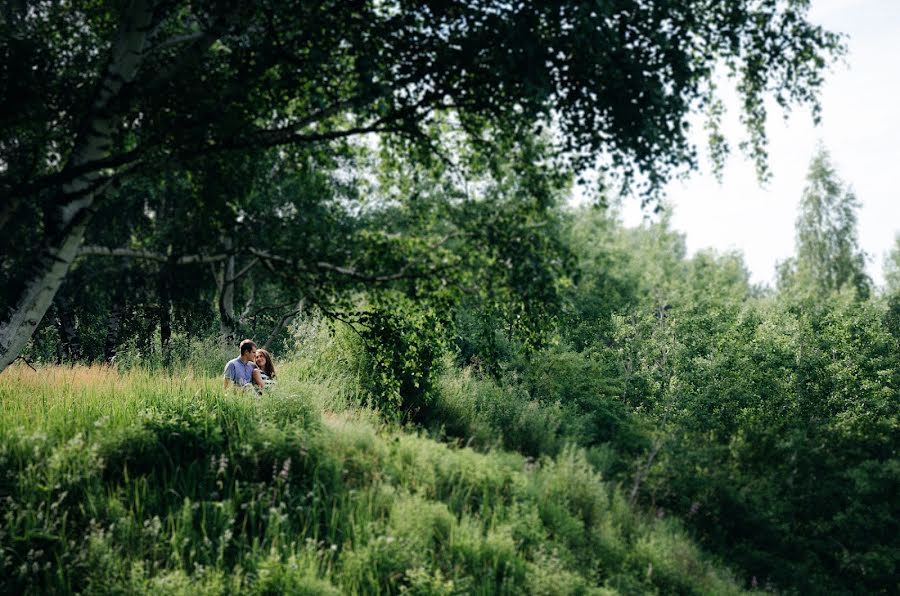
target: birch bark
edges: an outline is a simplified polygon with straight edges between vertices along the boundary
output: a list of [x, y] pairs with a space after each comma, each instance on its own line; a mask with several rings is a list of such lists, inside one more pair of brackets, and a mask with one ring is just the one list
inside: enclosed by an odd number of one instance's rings
[[[0, 373], [18, 356], [44, 316], [77, 254], [93, 212], [95, 201], [110, 187], [110, 181], [96, 170], [74, 177], [59, 188], [56, 196], [47, 207], [48, 227], [44, 244], [33, 274], [25, 283], [15, 304], [0, 322]], [[126, 85], [133, 81], [141, 64], [144, 48], [152, 25], [153, 9], [151, 0], [134, 0], [123, 13], [119, 31], [111, 49], [110, 61], [99, 83], [91, 108], [64, 169], [70, 170], [110, 156], [113, 133], [120, 119], [111, 106]]]
[[229, 255], [223, 264], [221, 274], [222, 282], [219, 289], [218, 303], [220, 318], [220, 341], [226, 344], [234, 343], [236, 330], [236, 323], [234, 310], [235, 270], [235, 257], [232, 253], [233, 244], [231, 238], [225, 237], [222, 243]]

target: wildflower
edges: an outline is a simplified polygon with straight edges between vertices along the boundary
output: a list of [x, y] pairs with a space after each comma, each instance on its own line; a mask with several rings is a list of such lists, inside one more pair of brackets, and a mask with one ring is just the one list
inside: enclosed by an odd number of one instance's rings
[[290, 471], [291, 463], [291, 458], [289, 457], [285, 460], [279, 475], [282, 480], [287, 480]]
[[223, 453], [220, 458], [218, 464], [217, 475], [225, 475], [229, 462], [227, 455]]

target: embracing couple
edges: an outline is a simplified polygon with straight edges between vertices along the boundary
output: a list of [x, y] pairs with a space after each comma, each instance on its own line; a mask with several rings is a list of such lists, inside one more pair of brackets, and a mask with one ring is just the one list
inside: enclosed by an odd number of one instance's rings
[[226, 389], [233, 386], [237, 388], [252, 387], [259, 393], [275, 383], [275, 372], [271, 354], [263, 349], [257, 349], [255, 343], [249, 339], [245, 339], [240, 344], [240, 355], [227, 363], [224, 372], [224, 385]]

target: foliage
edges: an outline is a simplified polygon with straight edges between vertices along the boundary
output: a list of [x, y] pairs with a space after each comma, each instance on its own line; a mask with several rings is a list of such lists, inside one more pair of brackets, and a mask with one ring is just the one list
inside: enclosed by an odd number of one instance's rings
[[869, 296], [871, 283], [865, 272], [865, 255], [858, 244], [856, 228], [856, 210], [859, 204], [854, 194], [838, 177], [825, 149], [821, 147], [811, 161], [796, 227], [797, 235], [796, 259], [782, 264], [778, 282], [784, 291], [791, 291], [801, 295], [808, 294], [819, 295], [841, 290], [845, 286], [854, 288], [863, 298]]
[[[98, 369], [55, 369], [43, 386], [24, 368], [2, 378], [8, 456], [20, 466], [5, 476], [3, 490], [29, 506], [53, 507], [57, 469], [64, 473], [66, 527], [92, 537], [82, 559], [53, 539], [61, 531], [44, 512], [6, 520], [34, 551], [12, 550], [45, 584], [152, 591], [166, 585], [221, 591], [267, 589], [411, 592], [552, 592], [552, 585], [573, 592], [726, 592], [677, 528], [680, 522], [704, 547], [737, 569], [743, 585], [793, 593], [890, 593], [899, 556], [896, 506], [900, 375], [900, 312], [894, 295], [864, 297], [851, 286], [825, 293], [766, 292], [752, 287], [740, 256], [702, 251], [688, 257], [683, 237], [672, 229], [669, 217], [626, 230], [611, 211], [556, 212], [554, 225], [537, 227], [546, 238], [535, 243], [546, 269], [546, 288], [528, 298], [541, 314], [510, 334], [509, 314], [525, 312], [505, 298], [492, 309], [486, 281], [518, 278], [493, 271], [498, 259], [468, 243], [468, 233], [491, 219], [449, 228], [454, 202], [426, 200], [371, 210], [365, 215], [395, 233], [433, 218], [432, 232], [466, 231], [448, 242], [465, 265], [456, 274], [398, 282], [355, 297], [347, 313], [305, 311], [292, 325], [292, 363], [279, 367], [279, 390], [261, 402], [239, 397], [222, 401], [217, 383], [144, 371], [166, 365], [159, 352], [128, 344], [116, 355], [121, 379]], [[224, 358], [215, 347], [176, 332], [172, 339], [170, 366], [189, 364], [205, 375], [218, 375]], [[237, 511], [247, 503], [241, 546], [218, 555], [223, 511], [213, 515], [201, 492]], [[116, 533], [152, 518], [151, 510], [167, 523], [167, 540], [150, 543]], [[39, 574], [49, 544], [73, 557], [72, 578]], [[504, 225], [528, 232], [534, 204], [511, 202]], [[385, 418], [423, 427], [446, 445], [383, 426]], [[201, 470], [224, 453], [230, 462], [221, 487]], [[388, 168], [385, 178], [425, 190], [430, 184]], [[400, 246], [403, 238], [374, 234], [372, 246]], [[302, 477], [278, 484], [287, 458]], [[49, 445], [35, 448], [34, 430], [43, 428]], [[184, 497], [201, 515], [188, 525]], [[457, 215], [481, 213], [464, 202]], [[116, 527], [89, 525], [91, 515]], [[138, 518], [126, 524], [120, 506]]]
[[[733, 319], [730, 328], [717, 336], [718, 349], [703, 358], [677, 358], [673, 364], [676, 396], [670, 437], [652, 467], [649, 495], [658, 505], [668, 506], [690, 519], [706, 541], [757, 577], [806, 591], [822, 583], [845, 589], [885, 589], [899, 554], [887, 519], [896, 519], [895, 507], [887, 496], [894, 490], [896, 457], [891, 446], [898, 419], [896, 397], [897, 345], [881, 326], [878, 309], [855, 307], [847, 296], [816, 318], [794, 315], [780, 306], [752, 306]], [[850, 513], [862, 505], [866, 514]]]
[[[668, 214], [629, 231], [611, 210], [561, 208], [574, 177], [600, 160], [601, 179], [640, 185], [651, 198], [676, 171], [697, 165], [686, 122], [693, 110], [708, 111], [717, 167], [726, 153], [713, 74], [722, 63], [739, 87], [751, 154], [765, 178], [765, 94], [781, 105], [815, 104], [826, 60], [842, 52], [841, 39], [806, 21], [806, 1], [650, 2], [196, 2], [62, 3], [49, 1], [4, 6], [0, 20], [0, 99], [17, 108], [0, 117], [0, 371], [21, 353], [37, 361], [42, 378], [16, 366], [0, 378], [0, 590], [12, 592], [249, 593], [735, 593], [738, 586], [688, 540], [673, 512], [702, 544], [739, 570], [744, 586], [792, 592], [896, 592], [900, 323], [894, 271], [888, 268], [889, 292], [873, 298], [856, 237], [856, 200], [821, 151], [813, 160], [798, 222], [797, 256], [782, 267], [778, 293], [752, 288], [740, 254], [688, 253]], [[262, 398], [221, 392], [218, 376], [226, 353], [245, 334], [280, 348], [278, 388]], [[451, 441], [442, 444], [395, 426], [399, 421]], [[103, 360], [115, 368], [48, 365]]]
[[[599, 166], [627, 186], [636, 180], [652, 196], [674, 172], [697, 165], [687, 134], [689, 114], [716, 104], [714, 72], [723, 60], [742, 98], [750, 149], [761, 171], [765, 169], [765, 96], [771, 94], [782, 108], [803, 103], [818, 111], [816, 98], [827, 59], [843, 52], [840, 37], [806, 21], [807, 3], [736, 0], [715, 4], [685, 0], [665, 4], [569, 2], [560, 5], [487, 1], [425, 2], [159, 2], [65, 4], [48, 0], [32, 5], [12, 2], [0, 13], [0, 100], [14, 109], [0, 119], [0, 230], [0, 370], [22, 353], [72, 269], [84, 238], [100, 243], [88, 253], [153, 259], [161, 350], [166, 353], [172, 334], [172, 304], [201, 304], [210, 298], [194, 265], [216, 263], [220, 336], [230, 341], [244, 322], [232, 307], [236, 293], [252, 304], [251, 283], [234, 284], [258, 259], [281, 274], [282, 285], [267, 290], [268, 304], [286, 304], [278, 315], [263, 317], [277, 335], [303, 298], [330, 303], [337, 286], [374, 284], [406, 274], [418, 256], [414, 242], [386, 242], [385, 225], [369, 227], [371, 245], [358, 247], [357, 221], [334, 202], [342, 186], [359, 192], [369, 171], [354, 160], [354, 150], [375, 143], [418, 165], [457, 160], [458, 146], [479, 155], [493, 179], [509, 178], [497, 164], [524, 147], [517, 164], [538, 164], [515, 172], [514, 196], [538, 187], [534, 173], [552, 162], [558, 172]], [[523, 332], [539, 319], [547, 269], [541, 259], [526, 258], [505, 277], [516, 292], [537, 289], [510, 322]], [[497, 265], [531, 244], [529, 238], [516, 233], [487, 240]], [[77, 320], [62, 297], [57, 303], [64, 344], [72, 346]], [[457, 173], [465, 187], [485, 177], [462, 168]], [[106, 337], [116, 339], [121, 313], [108, 323]], [[193, 268], [178, 281], [172, 266], [191, 263]], [[125, 297], [102, 291], [103, 299], [119, 306]], [[248, 264], [235, 268], [237, 256], [254, 253]], [[417, 238], [427, 247], [433, 226]], [[530, 142], [549, 127], [542, 146]], [[113, 274], [120, 283], [130, 266]], [[538, 192], [539, 212], [548, 204]], [[375, 253], [386, 244], [393, 254]]]
[[[616, 309], [595, 294], [592, 301], [573, 300], [580, 309], [562, 334], [578, 339], [581, 354], [608, 360], [618, 365], [592, 377], [619, 384], [630, 415], [643, 423], [645, 443], [628, 465], [611, 468], [630, 489], [629, 494], [661, 512], [672, 511], [686, 521], [703, 543], [743, 570], [749, 584], [766, 585], [787, 592], [867, 593], [892, 591], [900, 550], [896, 538], [897, 440], [900, 406], [897, 400], [900, 347], [896, 330], [896, 304], [890, 300], [867, 299], [849, 283], [840, 291], [818, 292], [799, 301], [794, 289], [781, 294], [761, 293], [750, 287], [740, 257], [701, 252], [688, 259], [675, 243], [665, 218], [655, 225], [627, 231], [607, 222], [603, 213], [582, 211], [576, 229], [596, 218], [613, 233], [598, 247], [575, 250], [582, 260], [580, 282], [591, 288], [606, 288], [615, 306], [621, 287], [636, 287], [634, 298]], [[580, 383], [558, 372], [554, 377], [572, 389]], [[591, 262], [615, 264], [592, 273]]]
[[900, 234], [895, 237], [894, 245], [886, 257], [884, 265], [885, 289], [887, 295], [900, 295]]
[[[22, 108], [3, 121], [3, 162], [10, 165], [4, 188], [38, 187], [73, 146], [80, 122], [96, 91], [93, 86], [114, 54], [116, 35], [144, 17], [153, 26], [139, 55], [133, 85], [109, 108], [119, 120], [106, 168], [135, 162], [161, 164], [171, 159], [283, 144], [302, 144], [347, 135], [345, 131], [387, 130], [409, 134], [428, 126], [444, 106], [457, 109], [473, 133], [493, 118], [505, 124], [533, 120], [554, 108], [566, 147], [591, 154], [608, 150], [615, 165], [637, 165], [655, 179], [662, 179], [668, 168], [694, 159], [685, 136], [685, 118], [699, 100], [710, 100], [712, 69], [725, 57], [731, 74], [738, 79], [756, 152], [763, 150], [764, 93], [771, 88], [780, 104], [814, 102], [827, 56], [842, 51], [838, 37], [808, 22], [804, 3], [772, 4], [737, 0], [713, 6], [684, 1], [661, 7], [639, 4], [598, 6], [574, 1], [559, 7], [481, 2], [452, 2], [442, 6], [419, 2], [301, 5], [280, 1], [231, 5], [167, 3], [131, 6], [88, 4], [72, 10], [48, 1], [33, 11], [10, 5], [2, 19], [4, 103]], [[791, 52], [771, 50], [789, 41]]]
[[668, 216], [634, 229], [624, 229], [611, 212], [591, 208], [578, 211], [571, 217], [571, 246], [577, 266], [564, 296], [564, 319], [556, 345], [528, 356], [511, 343], [497, 364], [502, 373], [491, 379], [475, 370], [442, 372], [430, 425], [481, 448], [497, 443], [530, 455], [557, 454], [568, 440], [583, 446], [594, 467], [621, 484], [627, 497], [659, 513], [678, 515], [704, 545], [740, 569], [747, 586], [761, 586], [789, 593], [891, 593], [900, 553], [896, 538], [897, 430], [900, 419], [900, 352], [897, 301], [892, 297], [866, 299], [850, 285], [836, 292], [810, 294], [800, 300], [794, 290], [778, 294], [751, 287], [740, 255], [699, 252], [688, 259], [682, 238], [670, 228]]

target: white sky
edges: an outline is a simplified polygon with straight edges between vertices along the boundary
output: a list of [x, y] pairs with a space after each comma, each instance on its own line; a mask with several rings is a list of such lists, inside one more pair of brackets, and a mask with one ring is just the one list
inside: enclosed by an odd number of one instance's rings
[[[807, 111], [794, 111], [786, 123], [778, 107], [771, 108], [768, 128], [771, 181], [762, 189], [756, 179], [753, 164], [735, 147], [744, 136], [738, 120], [737, 101], [731, 97], [725, 98], [729, 111], [724, 128], [733, 148], [720, 186], [715, 179], [705, 158], [700, 170], [684, 182], [674, 181], [668, 188], [668, 201], [674, 205], [673, 226], [686, 234], [690, 253], [709, 246], [719, 250], [737, 249], [742, 252], [754, 282], [774, 284], [775, 263], [794, 254], [794, 224], [809, 162], [820, 140], [825, 145], [841, 178], [853, 188], [861, 205], [859, 216], [859, 240], [869, 257], [868, 270], [877, 283], [883, 283], [882, 264], [900, 226], [900, 144], [900, 0], [813, 0], [809, 19], [831, 30], [848, 34], [846, 64], [836, 63], [827, 77], [821, 96], [823, 110], [821, 126], [815, 128]], [[637, 199], [625, 201], [624, 218], [627, 225], [636, 225], [642, 218]], [[697, 143], [703, 150], [702, 119], [693, 126]]]

